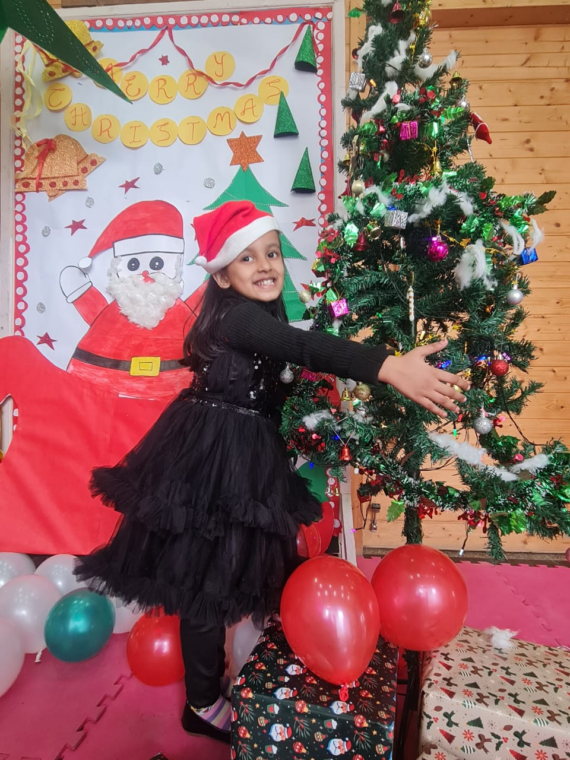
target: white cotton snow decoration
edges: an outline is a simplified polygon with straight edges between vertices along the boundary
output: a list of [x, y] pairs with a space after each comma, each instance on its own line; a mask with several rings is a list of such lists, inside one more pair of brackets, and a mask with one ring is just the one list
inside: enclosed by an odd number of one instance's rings
[[357, 58], [358, 70], [362, 70], [364, 57], [373, 51], [373, 41], [375, 37], [383, 33], [383, 27], [379, 24], [377, 25], [372, 25], [369, 27], [366, 41], [359, 50]]
[[439, 63], [434, 63], [423, 69], [419, 64], [414, 67], [414, 72], [419, 79], [424, 82], [433, 77], [436, 72], [440, 69], [447, 71], [454, 67], [458, 59], [458, 55], [457, 51], [452, 51], [446, 58], [445, 60]]
[[476, 447], [466, 442], [460, 442], [451, 435], [445, 434], [430, 433], [428, 436], [433, 442], [448, 453], [472, 465], [477, 467], [481, 466], [483, 456], [486, 452], [484, 448]]
[[524, 460], [517, 464], [514, 465], [509, 469], [513, 472], [520, 472], [524, 471], [534, 473], [547, 466], [551, 457], [545, 454], [539, 454]]
[[507, 629], [500, 629], [494, 626], [485, 629], [484, 633], [491, 637], [491, 643], [494, 648], [505, 650], [512, 649], [515, 645], [512, 640], [517, 634], [517, 632]]
[[391, 81], [386, 83], [384, 90], [379, 96], [376, 102], [369, 111], [364, 112], [361, 117], [360, 123], [363, 124], [371, 120], [376, 116], [385, 111], [387, 107], [386, 98], [388, 97], [391, 99], [398, 93], [398, 83]]
[[363, 197], [367, 198], [370, 195], [375, 195], [379, 202], [384, 204], [386, 207], [390, 207], [392, 204], [394, 199], [391, 195], [383, 193], [377, 186], [371, 185], [364, 190]]
[[308, 430], [312, 431], [316, 430], [317, 426], [324, 420], [334, 420], [333, 416], [330, 412], [326, 411], [320, 411], [309, 414], [302, 418], [303, 423]]
[[454, 271], [456, 281], [459, 289], [462, 290], [469, 287], [477, 280], [482, 280], [487, 290], [493, 290], [496, 285], [496, 281], [487, 273], [487, 264], [485, 250], [482, 240], [479, 240], [475, 243], [471, 244], [466, 247]]
[[534, 217], [531, 221], [533, 228], [531, 232], [532, 247], [536, 248], [540, 243], [544, 241], [545, 237], [545, 234], [543, 230], [539, 228], [537, 223]]
[[511, 237], [512, 243], [512, 252], [511, 259], [517, 259], [521, 254], [525, 247], [525, 243], [523, 238], [518, 231], [513, 225], [509, 225], [505, 220], [501, 220], [501, 225], [507, 235]]
[[401, 72], [402, 65], [407, 57], [407, 51], [410, 46], [416, 39], [416, 35], [413, 31], [407, 40], [400, 40], [398, 47], [398, 51], [386, 62], [385, 69], [387, 76], [392, 77]]
[[472, 202], [466, 193], [458, 191], [448, 185], [445, 179], [439, 187], [431, 187], [427, 197], [416, 204], [413, 215], [412, 213], [407, 221], [412, 224], [429, 216], [433, 210], [444, 205], [450, 196], [460, 206], [462, 213], [466, 216], [473, 215], [474, 207]]

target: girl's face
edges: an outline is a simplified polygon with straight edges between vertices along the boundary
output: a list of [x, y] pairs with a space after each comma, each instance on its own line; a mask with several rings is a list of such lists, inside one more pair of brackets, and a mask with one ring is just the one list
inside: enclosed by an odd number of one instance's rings
[[224, 269], [213, 275], [219, 286], [226, 289], [231, 287], [240, 294], [252, 300], [268, 302], [275, 300], [280, 296], [284, 283], [284, 266], [278, 232], [272, 230], [259, 238], [246, 249], [230, 264]]

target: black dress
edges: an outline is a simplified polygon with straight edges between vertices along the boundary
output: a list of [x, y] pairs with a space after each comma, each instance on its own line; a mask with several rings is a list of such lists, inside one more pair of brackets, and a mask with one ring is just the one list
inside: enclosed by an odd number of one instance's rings
[[124, 515], [109, 544], [81, 560], [76, 574], [96, 588], [146, 608], [163, 607], [166, 613], [196, 620], [206, 625], [230, 625], [251, 614], [258, 625], [279, 607], [280, 594], [288, 577], [299, 562], [295, 543], [300, 524], [307, 525], [321, 518], [321, 507], [294, 469], [274, 418], [278, 399], [285, 398], [279, 376], [287, 362], [374, 383], [386, 352], [381, 348], [363, 346], [318, 333], [301, 331], [271, 316], [271, 308], [241, 298], [222, 322], [225, 347], [211, 363], [196, 370], [192, 385], [175, 399], [136, 447], [117, 466], [94, 469], [91, 491]]

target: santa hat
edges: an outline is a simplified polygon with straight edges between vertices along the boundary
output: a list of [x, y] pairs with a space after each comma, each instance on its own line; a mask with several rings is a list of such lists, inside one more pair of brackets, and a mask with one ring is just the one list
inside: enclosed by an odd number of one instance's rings
[[143, 201], [134, 204], [125, 209], [114, 218], [100, 235], [89, 254], [79, 262], [79, 268], [86, 269], [90, 268], [94, 255], [112, 248], [114, 256], [133, 256], [144, 253], [179, 254], [184, 253], [183, 226], [183, 219], [177, 208], [171, 204], [164, 201]]
[[194, 261], [211, 274], [221, 270], [232, 262], [249, 246], [256, 240], [271, 231], [281, 231], [277, 222], [273, 216], [256, 208], [254, 204], [248, 201], [234, 201], [225, 203], [218, 208], [195, 218], [193, 223], [200, 254]]

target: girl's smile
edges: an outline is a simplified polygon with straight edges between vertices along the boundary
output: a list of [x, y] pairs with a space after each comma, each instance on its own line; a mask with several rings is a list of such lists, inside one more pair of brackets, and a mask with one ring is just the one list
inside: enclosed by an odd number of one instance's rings
[[225, 289], [232, 288], [242, 295], [250, 299], [267, 302], [276, 300], [282, 292], [284, 281], [284, 266], [278, 232], [271, 231], [256, 240], [243, 251], [235, 260], [222, 270], [213, 275], [219, 286]]

